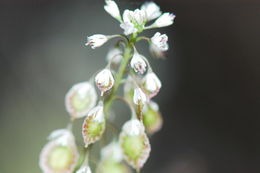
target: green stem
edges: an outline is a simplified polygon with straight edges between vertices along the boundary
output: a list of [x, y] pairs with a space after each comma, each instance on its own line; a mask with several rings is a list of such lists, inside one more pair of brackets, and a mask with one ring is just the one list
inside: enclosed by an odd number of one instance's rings
[[124, 75], [126, 67], [127, 67], [129, 61], [132, 56], [132, 44], [130, 43], [129, 42], [126, 46], [124, 54], [124, 57], [122, 61], [118, 71], [115, 77], [115, 83], [113, 88], [109, 96], [105, 99], [104, 108], [105, 115], [108, 116], [109, 110], [113, 103], [114, 98], [117, 91], [121, 84], [122, 79]]

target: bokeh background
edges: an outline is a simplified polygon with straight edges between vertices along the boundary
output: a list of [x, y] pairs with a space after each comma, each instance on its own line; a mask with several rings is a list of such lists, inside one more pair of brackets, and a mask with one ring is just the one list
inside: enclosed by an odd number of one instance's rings
[[[163, 87], [156, 99], [159, 103], [164, 119], [164, 125], [161, 131], [153, 136], [151, 140], [152, 148], [151, 156], [143, 169], [143, 173], [255, 173], [260, 172], [259, 146], [260, 100], [260, 2], [255, 0], [158, 0], [162, 10], [172, 12], [177, 16], [173, 26], [159, 30], [169, 35], [170, 49], [165, 60], [150, 59], [154, 69], [161, 79]], [[69, 88], [74, 84], [88, 79], [94, 73], [105, 66], [105, 56], [113, 41], [98, 49], [92, 50], [84, 46], [87, 35], [98, 33], [107, 34], [122, 33], [116, 20], [110, 17], [103, 9], [104, 0], [0, 0], [0, 156], [0, 173], [39, 173], [38, 156], [43, 146], [46, 142], [46, 138], [52, 130], [65, 127], [69, 119], [64, 106], [64, 97]], [[121, 0], [118, 5], [123, 8], [135, 9], [145, 1], [131, 1]], [[115, 105], [117, 116], [127, 117], [124, 105]], [[144, 55], [149, 56], [147, 46], [141, 43], [139, 49]], [[75, 130], [80, 140], [80, 128], [82, 120], [78, 120]], [[147, 31], [146, 36], [152, 36], [156, 30]]]

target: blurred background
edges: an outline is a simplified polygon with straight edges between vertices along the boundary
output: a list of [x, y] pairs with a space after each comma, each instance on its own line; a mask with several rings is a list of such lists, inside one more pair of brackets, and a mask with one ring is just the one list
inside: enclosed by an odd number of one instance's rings
[[[260, 2], [255, 0], [156, 0], [163, 12], [172, 12], [177, 15], [174, 26], [160, 29], [160, 33], [168, 33], [170, 46], [166, 60], [160, 60], [149, 57], [147, 45], [140, 44], [139, 51], [149, 58], [155, 71], [161, 79], [163, 87], [156, 100], [159, 104], [164, 120], [164, 125], [161, 131], [151, 138], [152, 153], [142, 172], [149, 173], [260, 173], [259, 135], [260, 111], [260, 53], [259, 49], [260, 41]], [[94, 73], [105, 66], [105, 57], [108, 49], [112, 46], [111, 42], [100, 48], [93, 50], [84, 46], [87, 36], [97, 33], [106, 34], [122, 33], [118, 23], [103, 10], [104, 0], [0, 0], [0, 155], [0, 173], [36, 173], [41, 172], [38, 166], [38, 157], [48, 135], [52, 130], [65, 127], [69, 119], [64, 106], [64, 97], [69, 88], [76, 83], [87, 80]], [[139, 7], [144, 1], [130, 1], [122, 0], [118, 3], [122, 10], [126, 8], [133, 9]], [[128, 117], [125, 112], [126, 106], [115, 105], [118, 116]], [[77, 120], [75, 131], [81, 141], [80, 130], [82, 120]], [[152, 36], [157, 30], [146, 31], [146, 36]]]

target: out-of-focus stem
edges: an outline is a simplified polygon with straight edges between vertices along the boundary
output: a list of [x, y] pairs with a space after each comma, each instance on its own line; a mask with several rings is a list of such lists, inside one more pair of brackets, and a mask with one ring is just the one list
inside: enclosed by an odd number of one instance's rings
[[105, 115], [108, 116], [109, 110], [113, 103], [114, 98], [117, 91], [121, 84], [121, 81], [124, 75], [127, 65], [129, 61], [132, 56], [132, 46], [131, 41], [129, 44], [128, 42], [125, 48], [124, 55], [121, 64], [117, 73], [116, 74], [115, 79], [115, 83], [113, 88], [109, 96], [105, 99], [104, 108]]

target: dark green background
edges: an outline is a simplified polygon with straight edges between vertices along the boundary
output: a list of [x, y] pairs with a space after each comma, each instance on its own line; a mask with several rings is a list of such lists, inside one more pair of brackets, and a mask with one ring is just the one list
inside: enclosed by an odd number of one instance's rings
[[[256, 1], [250, 1], [221, 0], [217, 1], [195, 0], [162, 0], [158, 1], [163, 11], [174, 12], [177, 17], [174, 25], [170, 27], [161, 29], [160, 32], [168, 34], [170, 47], [166, 60], [157, 60], [150, 58], [155, 72], [159, 75], [163, 84], [162, 89], [156, 100], [160, 105], [164, 121], [163, 129], [152, 138], [152, 151], [151, 156], [144, 168], [143, 172], [156, 173], [255, 173], [259, 172], [259, 162], [260, 70], [260, 55], [259, 51], [260, 39], [260, 4]], [[42, 147], [46, 142], [46, 137], [52, 130], [65, 127], [69, 118], [64, 107], [64, 97], [67, 91], [73, 84], [87, 79], [94, 73], [105, 66], [105, 55], [112, 42], [99, 49], [93, 50], [84, 46], [87, 36], [97, 33], [106, 34], [122, 33], [117, 22], [103, 11], [103, 0], [75, 0], [71, 1], [59, 0], [1, 0], [0, 5], [0, 152], [0, 173], [33, 173], [40, 172], [38, 165], [38, 156]], [[133, 9], [141, 5], [143, 1], [126, 1], [120, 0], [119, 7]], [[125, 120], [129, 115], [122, 104], [117, 104], [117, 116]], [[78, 120], [75, 130], [80, 140], [80, 127], [83, 120]], [[139, 50], [148, 57], [147, 46], [141, 43]], [[146, 36], [152, 36], [157, 30], [148, 31]]]

